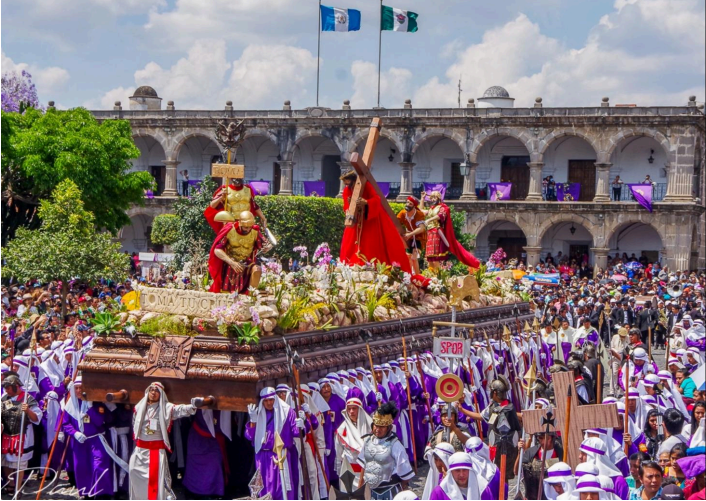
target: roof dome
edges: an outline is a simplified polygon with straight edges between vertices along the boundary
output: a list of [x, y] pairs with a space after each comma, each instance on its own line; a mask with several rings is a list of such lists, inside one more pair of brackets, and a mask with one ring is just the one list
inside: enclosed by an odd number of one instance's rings
[[132, 97], [154, 97], [154, 98], [158, 97], [157, 93], [153, 87], [147, 86], [139, 86], [135, 91]]
[[496, 97], [505, 98], [509, 98], [510, 96], [507, 90], [500, 86], [492, 86], [485, 91], [483, 95], [484, 98], [492, 98]]

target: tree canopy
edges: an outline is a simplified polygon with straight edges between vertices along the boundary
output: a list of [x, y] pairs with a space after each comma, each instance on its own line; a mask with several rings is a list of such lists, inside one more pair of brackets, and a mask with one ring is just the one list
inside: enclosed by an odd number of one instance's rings
[[41, 200], [37, 216], [43, 223], [39, 229], [18, 228], [16, 236], [2, 251], [6, 263], [2, 270], [3, 277], [13, 277], [21, 281], [37, 280], [44, 283], [59, 280], [66, 286], [71, 279], [80, 279], [87, 282], [95, 282], [101, 279], [119, 280], [126, 277], [129, 266], [129, 257], [120, 251], [120, 244], [113, 242], [110, 234], [106, 232], [96, 232], [94, 215], [85, 209], [80, 190], [72, 180], [63, 180], [55, 189], [50, 200]]
[[144, 201], [144, 191], [155, 184], [149, 172], [130, 172], [130, 159], [139, 157], [139, 151], [132, 139], [130, 123], [125, 120], [109, 120], [99, 123], [87, 110], [80, 108], [64, 111], [51, 108], [45, 112], [29, 108], [23, 114], [2, 112], [2, 191], [3, 213], [2, 241], [4, 246], [20, 227], [37, 228], [39, 224], [36, 212], [41, 200], [46, 199], [61, 182], [67, 179], [73, 180], [79, 189], [81, 198], [87, 210], [93, 213], [96, 229], [105, 229], [114, 233], [131, 222], [125, 211], [132, 205]]

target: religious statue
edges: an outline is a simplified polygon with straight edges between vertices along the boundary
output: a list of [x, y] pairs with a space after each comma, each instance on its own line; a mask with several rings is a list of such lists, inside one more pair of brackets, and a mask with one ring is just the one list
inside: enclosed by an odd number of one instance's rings
[[345, 226], [341, 247], [341, 261], [350, 265], [372, 262], [384, 263], [389, 265], [398, 264], [403, 271], [411, 272], [410, 261], [407, 256], [404, 242], [396, 229], [394, 221], [388, 215], [383, 207], [383, 201], [373, 188], [370, 182], [365, 183], [357, 200], [353, 201], [354, 187], [358, 179], [358, 173], [352, 169], [341, 176], [345, 184], [343, 192], [343, 204], [344, 212], [349, 213], [349, 208], [353, 203], [362, 209], [360, 218], [354, 224]]
[[262, 211], [255, 201], [255, 190], [248, 184], [244, 183], [244, 166], [234, 165], [228, 165], [229, 171], [233, 173], [232, 183], [219, 187], [214, 194], [213, 199], [204, 211], [204, 215], [210, 225], [217, 234], [222, 230], [225, 223], [236, 221], [239, 215], [244, 211], [248, 211], [253, 214], [258, 216], [261, 222], [263, 229], [267, 229], [267, 221]]
[[267, 252], [272, 248], [272, 244], [264, 236], [259, 226], [255, 225], [254, 215], [248, 209], [239, 213], [237, 221], [227, 220], [216, 236], [209, 255], [209, 273], [213, 279], [213, 283], [210, 289], [211, 292], [229, 292], [246, 293], [250, 287], [258, 287], [262, 269], [257, 265], [256, 258], [259, 252]]
[[398, 219], [407, 232], [404, 239], [407, 240], [407, 253], [413, 273], [413, 274], [420, 274], [419, 260], [421, 250], [426, 246], [426, 232], [412, 236], [412, 232], [424, 224], [424, 213], [418, 209], [420, 204], [419, 200], [412, 196], [408, 196], [405, 202], [405, 208], [396, 215]]
[[[441, 194], [437, 191], [433, 191], [429, 195], [431, 206], [425, 213], [426, 218], [423, 224], [416, 229], [406, 234], [404, 238], [411, 238], [426, 232], [426, 259], [430, 268], [437, 271], [442, 263], [448, 259], [449, 252], [456, 256], [460, 261], [470, 268], [471, 273], [480, 267], [480, 262], [456, 240], [449, 207], [442, 202]], [[420, 210], [424, 211], [426, 192], [422, 192]]]

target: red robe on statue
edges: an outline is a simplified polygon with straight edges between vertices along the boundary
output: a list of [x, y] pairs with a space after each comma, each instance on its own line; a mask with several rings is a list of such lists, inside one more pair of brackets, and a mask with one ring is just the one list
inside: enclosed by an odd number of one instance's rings
[[[395, 225], [382, 206], [381, 200], [370, 184], [366, 182], [361, 197], [367, 201], [366, 212], [366, 217], [363, 223], [358, 244], [358, 225], [345, 227], [341, 247], [340, 261], [350, 265], [376, 261], [391, 265], [396, 264], [404, 271], [411, 273], [411, 267], [406, 252], [406, 246]], [[351, 187], [346, 186], [343, 191], [344, 213], [348, 211], [353, 191]]]
[[253, 239], [252, 248], [247, 258], [241, 261], [245, 268], [243, 273], [238, 274], [226, 263], [219, 258], [215, 253], [216, 249], [226, 249], [228, 241], [228, 234], [231, 230], [236, 232], [240, 235], [248, 235], [241, 232], [238, 221], [225, 224], [219, 232], [211, 248], [208, 263], [209, 274], [213, 279], [213, 283], [210, 288], [210, 292], [237, 292], [241, 294], [247, 293], [249, 287], [250, 271], [255, 264], [255, 258], [257, 251], [263, 247], [265, 239], [258, 225], [253, 225], [251, 232], [254, 232]]

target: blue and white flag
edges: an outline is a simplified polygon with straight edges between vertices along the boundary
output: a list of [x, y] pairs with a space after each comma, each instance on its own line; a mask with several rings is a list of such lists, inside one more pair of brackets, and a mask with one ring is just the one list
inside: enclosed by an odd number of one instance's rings
[[361, 14], [359, 10], [325, 6], [320, 4], [321, 16], [321, 27], [322, 31], [335, 31], [339, 32], [358, 31], [360, 28]]

